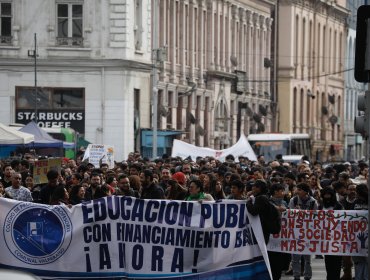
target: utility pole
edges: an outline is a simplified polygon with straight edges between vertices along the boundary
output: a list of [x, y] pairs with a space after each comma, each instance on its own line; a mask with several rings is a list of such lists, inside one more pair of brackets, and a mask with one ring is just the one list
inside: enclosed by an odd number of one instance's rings
[[158, 49], [158, 0], [153, 0], [153, 13], [152, 11], [153, 19], [152, 21], [153, 25], [153, 29], [152, 40], [153, 44], [152, 53], [152, 150], [152, 158], [155, 159], [157, 158], [157, 135], [158, 129], [157, 125], [158, 113], [158, 86], [157, 88], [158, 77], [157, 69]]
[[34, 50], [28, 50], [28, 57], [33, 57], [34, 59], [34, 85], [35, 103], [34, 120], [37, 124], [38, 105], [38, 101], [37, 82], [37, 35], [35, 32], [34, 37]]

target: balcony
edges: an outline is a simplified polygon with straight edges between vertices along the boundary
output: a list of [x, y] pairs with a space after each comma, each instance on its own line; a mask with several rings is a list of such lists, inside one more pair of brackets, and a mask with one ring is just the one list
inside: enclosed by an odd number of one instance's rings
[[62, 46], [79, 47], [83, 47], [83, 42], [84, 38], [82, 37], [58, 37], [57, 36], [56, 41], [57, 46]]
[[10, 45], [12, 42], [12, 36], [0, 36], [0, 44], [5, 44]]

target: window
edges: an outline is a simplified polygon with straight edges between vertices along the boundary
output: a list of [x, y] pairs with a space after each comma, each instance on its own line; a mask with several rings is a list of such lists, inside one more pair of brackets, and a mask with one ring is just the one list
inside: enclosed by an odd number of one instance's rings
[[3, 2], [1, 3], [0, 4], [0, 18], [1, 16], [0, 25], [0, 31], [1, 29], [0, 38], [0, 43], [9, 44], [11, 43], [11, 38], [12, 40], [11, 34], [11, 30], [12, 10], [11, 3]]
[[77, 46], [82, 46], [83, 42], [83, 8], [82, 4], [57, 4], [57, 23], [58, 27], [57, 42], [58, 45]]
[[134, 16], [135, 14], [134, 21], [134, 29], [135, 49], [137, 50], [141, 50], [142, 46], [142, 34], [143, 30], [142, 23], [142, 5], [141, 0], [136, 0], [135, 3], [135, 9]]
[[37, 92], [37, 96], [35, 96], [35, 88], [28, 88], [18, 87], [16, 94], [17, 109], [30, 109], [35, 108], [35, 104], [37, 99], [37, 107], [40, 109], [58, 109], [65, 108], [70, 109], [74, 108], [76, 109], [80, 109], [84, 108], [84, 89], [80, 88], [38, 88]]
[[56, 126], [64, 128], [72, 128], [82, 134], [84, 134], [85, 128], [85, 92], [84, 88], [58, 88], [38, 87], [36, 93], [35, 88], [29, 87], [16, 87], [15, 102], [16, 100], [15, 121], [17, 123], [26, 124], [36, 119], [39, 126], [48, 128]]

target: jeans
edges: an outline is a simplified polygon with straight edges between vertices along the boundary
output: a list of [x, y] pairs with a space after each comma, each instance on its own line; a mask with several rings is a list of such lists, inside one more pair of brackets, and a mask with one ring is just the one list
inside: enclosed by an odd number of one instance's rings
[[311, 255], [304, 255], [292, 254], [292, 261], [293, 277], [299, 279], [301, 275], [301, 257], [303, 257], [304, 261], [304, 278], [307, 279], [311, 279], [312, 277], [311, 257]]
[[367, 257], [363, 257], [353, 256], [352, 258], [354, 263], [355, 273], [355, 280], [368, 280], [368, 272]]

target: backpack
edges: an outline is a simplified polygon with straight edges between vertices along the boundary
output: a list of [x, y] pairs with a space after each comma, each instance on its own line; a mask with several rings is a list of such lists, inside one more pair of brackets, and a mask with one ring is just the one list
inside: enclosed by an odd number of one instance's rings
[[272, 202], [269, 200], [267, 213], [268, 212], [269, 221], [267, 224], [267, 228], [270, 234], [279, 234], [281, 230], [281, 214]]

